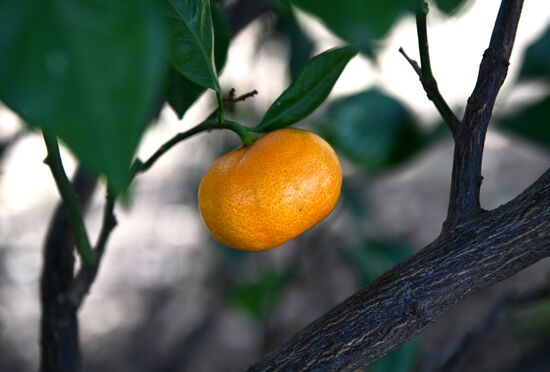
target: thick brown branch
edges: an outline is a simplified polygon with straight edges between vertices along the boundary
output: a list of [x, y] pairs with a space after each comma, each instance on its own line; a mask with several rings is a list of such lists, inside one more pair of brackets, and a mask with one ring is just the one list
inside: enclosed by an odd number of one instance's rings
[[469, 99], [462, 122], [455, 136], [455, 148], [450, 197], [446, 227], [459, 223], [461, 219], [481, 211], [479, 199], [481, 183], [482, 183], [481, 168], [485, 137], [497, 95], [505, 79], [514, 42], [523, 3], [523, 0], [502, 0], [488, 49], [485, 52], [480, 67], [477, 82], [472, 94]]
[[355, 294], [300, 332], [278, 350], [268, 355], [251, 367], [249, 371], [353, 370], [368, 364], [416, 335], [459, 300], [482, 288], [490, 286], [550, 255], [550, 169], [531, 186], [512, 201], [492, 211], [478, 215], [470, 220], [445, 232], [417, 254], [387, 272], [371, 285]]

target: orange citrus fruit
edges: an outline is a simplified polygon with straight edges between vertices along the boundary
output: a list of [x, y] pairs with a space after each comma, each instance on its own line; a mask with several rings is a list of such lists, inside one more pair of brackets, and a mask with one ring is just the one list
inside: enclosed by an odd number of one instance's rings
[[215, 239], [228, 246], [239, 249], [254, 251], [274, 248], [294, 238], [327, 217], [334, 208], [339, 198], [342, 182], [342, 170], [336, 154], [329, 144], [319, 136], [309, 131], [286, 128], [267, 133], [249, 146], [232, 151], [217, 159], [201, 180], [198, 193], [198, 202], [202, 217], [207, 227]]

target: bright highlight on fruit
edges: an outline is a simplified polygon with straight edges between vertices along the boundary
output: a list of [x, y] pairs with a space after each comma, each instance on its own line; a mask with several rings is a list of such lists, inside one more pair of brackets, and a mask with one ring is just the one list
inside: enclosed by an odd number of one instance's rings
[[339, 198], [342, 182], [342, 173], [339, 161], [335, 152], [327, 142], [312, 132], [303, 130], [286, 128], [267, 133], [250, 146], [235, 150], [217, 159], [202, 179], [198, 193], [198, 202], [203, 220], [214, 238], [223, 244], [238, 249], [254, 251], [270, 249], [278, 246], [296, 237], [328, 216], [335, 206]]

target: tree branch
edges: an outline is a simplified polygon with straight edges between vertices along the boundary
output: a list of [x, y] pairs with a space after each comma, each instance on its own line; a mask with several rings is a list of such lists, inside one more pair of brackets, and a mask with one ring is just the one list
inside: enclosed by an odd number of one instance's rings
[[90, 266], [83, 266], [75, 277], [70, 287], [67, 291], [67, 297], [70, 303], [76, 308], [80, 307], [91, 286], [95, 280], [108, 240], [117, 223], [114, 213], [115, 201], [115, 196], [111, 191], [107, 191], [106, 200], [103, 213], [102, 224], [97, 242], [94, 251], [96, 255], [96, 261], [94, 265]]
[[418, 63], [409, 57], [401, 47], [399, 51], [405, 58], [413, 68], [418, 75], [421, 83], [428, 97], [434, 104], [436, 108], [454, 136], [460, 123], [460, 122], [439, 91], [437, 82], [432, 72], [431, 65], [427, 32], [427, 25], [426, 20], [429, 10], [427, 2], [419, 2], [416, 12], [416, 21], [418, 40], [420, 58], [421, 62], [419, 67]]
[[368, 364], [410, 339], [421, 331], [458, 301], [480, 289], [490, 286], [550, 255], [550, 168], [532, 185], [512, 201], [494, 210], [477, 216], [469, 221], [444, 232], [433, 242], [418, 253], [388, 271], [372, 284], [350, 297], [297, 334], [288, 342], [250, 367], [249, 371], [355, 370]]
[[[69, 303], [63, 300], [63, 295], [69, 288], [73, 280], [74, 262], [73, 250], [74, 245], [66, 207], [60, 202], [57, 206], [47, 233], [44, 246], [44, 261], [40, 284], [41, 306], [41, 333], [40, 337], [41, 351], [40, 372], [68, 372], [77, 371], [80, 366], [80, 356], [78, 342], [78, 323], [76, 315], [76, 309]], [[90, 178], [80, 166], [73, 177], [72, 186], [81, 210], [86, 211], [97, 183], [94, 179]]]
[[185, 132], [181, 132], [177, 134], [163, 144], [144, 162], [138, 159], [135, 161], [132, 167], [132, 178], [144, 172], [151, 168], [155, 164], [158, 159], [179, 143], [197, 134], [207, 131], [219, 129], [224, 129], [233, 131], [239, 136], [244, 144], [247, 145], [255, 141], [256, 137], [247, 132], [253, 128], [246, 128], [235, 122], [226, 120], [220, 125], [217, 120], [212, 118], [211, 114], [206, 120]]
[[459, 223], [467, 217], [481, 211], [479, 197], [482, 180], [481, 167], [485, 138], [487, 130], [497, 95], [505, 79], [523, 3], [523, 0], [502, 0], [488, 49], [484, 53], [480, 66], [477, 82], [472, 94], [468, 100], [463, 120], [457, 131], [455, 138], [455, 147], [450, 196], [446, 226], [452, 226]]
[[[479, 196], [481, 160], [486, 131], [497, 94], [505, 78], [522, 6], [523, 0], [502, 0], [489, 47], [483, 57], [476, 86], [467, 106], [463, 121], [456, 129], [453, 175], [448, 217], [443, 231], [437, 239], [414, 256], [389, 270], [371, 285], [353, 295], [297, 334], [288, 342], [250, 367], [250, 371], [352, 370], [363, 367], [416, 335], [459, 300], [475, 291], [496, 283], [550, 255], [550, 170], [546, 171], [535, 183], [512, 201], [492, 211], [480, 213]], [[429, 72], [427, 38], [423, 40], [425, 16], [417, 13], [421, 53], [424, 57], [422, 75]], [[407, 58], [417, 71], [417, 63]]]

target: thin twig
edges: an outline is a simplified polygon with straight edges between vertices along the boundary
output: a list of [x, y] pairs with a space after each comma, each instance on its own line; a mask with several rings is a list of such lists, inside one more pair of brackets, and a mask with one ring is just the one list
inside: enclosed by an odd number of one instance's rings
[[418, 75], [422, 85], [428, 97], [434, 104], [436, 108], [450, 129], [454, 136], [460, 123], [460, 121], [449, 106], [439, 91], [437, 82], [432, 72], [431, 65], [427, 32], [427, 26], [426, 19], [429, 9], [427, 3], [423, 2], [417, 7], [416, 16], [416, 21], [420, 59], [420, 65], [408, 56], [401, 47], [399, 51], [411, 65]]
[[57, 138], [43, 131], [43, 135], [48, 154], [45, 163], [49, 166], [57, 187], [68, 213], [70, 225], [72, 230], [76, 247], [82, 261], [83, 266], [95, 266], [96, 258], [95, 254], [92, 250], [79, 206], [75, 195], [68, 178], [64, 170], [59, 151]]
[[[173, 147], [180, 142], [190, 137], [200, 133], [207, 130], [207, 122], [204, 122], [186, 131], [179, 133], [167, 141], [158, 148], [147, 160], [143, 162], [138, 159], [134, 162], [132, 169], [133, 177], [140, 173], [144, 172], [151, 168], [156, 161]], [[211, 125], [216, 125], [217, 121], [215, 119], [212, 123], [212, 119], [208, 119]]]
[[224, 98], [224, 107], [226, 108], [238, 102], [244, 101], [248, 99], [248, 98], [252, 98], [259, 93], [258, 92], [258, 91], [254, 89], [255, 90], [246, 93], [239, 96], [235, 97], [236, 92], [234, 88], [231, 88], [229, 92], [227, 97]]
[[212, 118], [211, 114], [206, 120], [187, 131], [179, 133], [167, 141], [162, 145], [144, 162], [138, 159], [134, 163], [132, 167], [132, 177], [144, 172], [151, 168], [156, 161], [173, 147], [182, 141], [202, 132], [217, 129], [227, 129], [232, 131], [239, 135], [244, 144], [248, 145], [254, 141], [257, 138], [247, 132], [250, 130], [233, 121], [225, 120], [220, 126], [217, 120]]
[[416, 9], [416, 23], [418, 42], [421, 65], [422, 72], [425, 78], [433, 78], [429, 50], [429, 46], [427, 32], [427, 16], [429, 9], [427, 2], [422, 1], [418, 5]]
[[409, 57], [406, 53], [402, 47], [401, 48], [400, 46], [399, 51], [408, 62], [418, 75], [420, 78], [422, 75], [422, 71], [418, 63], [414, 60]]

